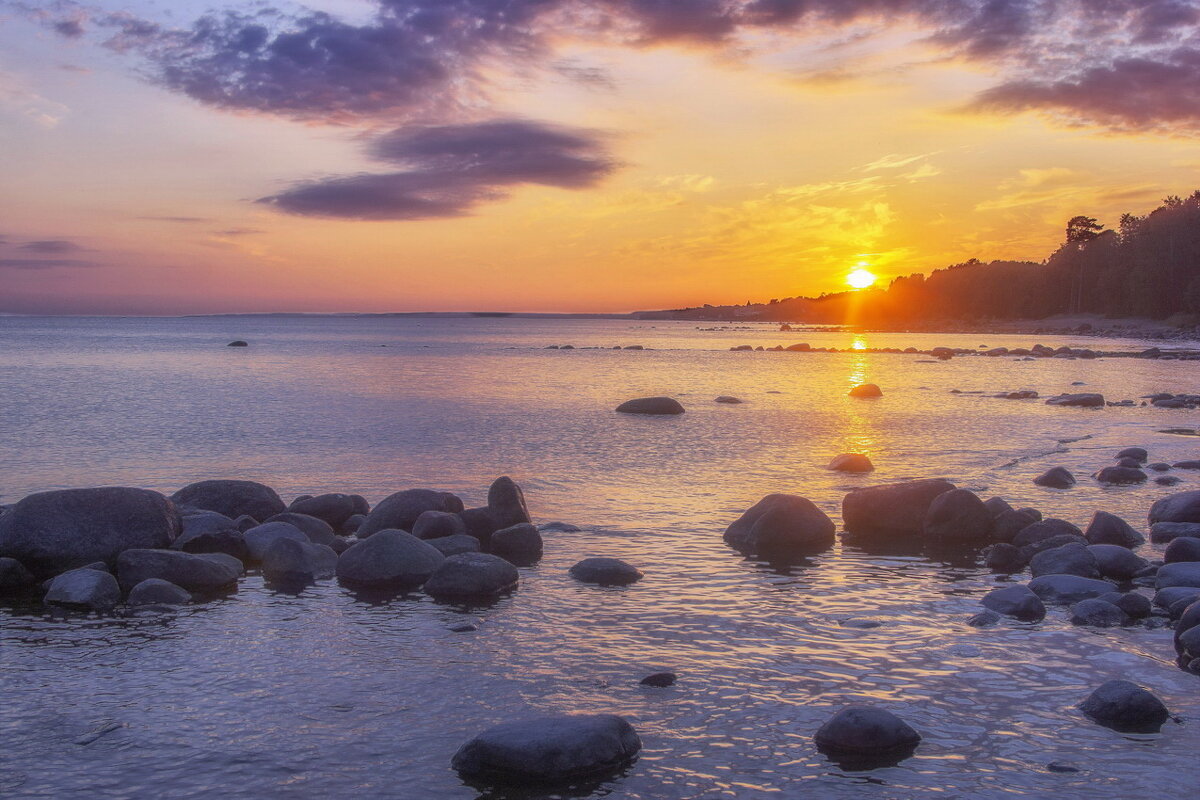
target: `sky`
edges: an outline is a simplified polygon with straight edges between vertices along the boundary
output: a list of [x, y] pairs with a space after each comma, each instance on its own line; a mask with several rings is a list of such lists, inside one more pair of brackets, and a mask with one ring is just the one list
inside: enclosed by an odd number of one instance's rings
[[1067, 218], [1084, 213], [1115, 227], [1122, 212], [1146, 213], [1165, 196], [1200, 189], [1200, 0], [321, 0], [302, 5], [260, 2], [0, 0], [0, 313], [139, 314], [468, 310], [598, 312], [738, 303], [845, 290], [849, 273], [866, 268], [882, 281], [975, 258], [1044, 260], [1061, 241]]

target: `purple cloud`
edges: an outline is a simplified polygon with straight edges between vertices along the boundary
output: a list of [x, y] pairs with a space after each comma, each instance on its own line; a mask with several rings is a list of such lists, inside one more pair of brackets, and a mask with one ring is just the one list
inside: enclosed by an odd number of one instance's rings
[[33, 241], [20, 245], [19, 249], [41, 254], [59, 254], [73, 252], [83, 250], [81, 246], [67, 240], [59, 239], [54, 240], [39, 240]]

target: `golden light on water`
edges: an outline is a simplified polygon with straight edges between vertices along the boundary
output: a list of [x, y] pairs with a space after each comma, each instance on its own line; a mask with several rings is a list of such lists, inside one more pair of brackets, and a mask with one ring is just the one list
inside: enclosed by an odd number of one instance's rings
[[873, 285], [877, 279], [875, 275], [866, 269], [859, 267], [848, 274], [846, 278], [846, 283], [850, 286], [856, 289], [864, 289]]

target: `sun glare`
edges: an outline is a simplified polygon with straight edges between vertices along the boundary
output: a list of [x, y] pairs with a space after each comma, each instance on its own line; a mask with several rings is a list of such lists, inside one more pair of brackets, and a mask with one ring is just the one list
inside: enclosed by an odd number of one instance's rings
[[846, 283], [850, 286], [856, 289], [862, 289], [870, 287], [875, 283], [877, 279], [875, 275], [866, 269], [859, 268], [849, 273], [846, 278]]

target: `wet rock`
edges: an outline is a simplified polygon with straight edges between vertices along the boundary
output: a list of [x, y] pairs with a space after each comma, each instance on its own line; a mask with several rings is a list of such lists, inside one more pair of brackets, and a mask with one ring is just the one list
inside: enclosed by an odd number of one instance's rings
[[989, 538], [993, 524], [992, 515], [979, 497], [967, 489], [952, 489], [935, 497], [927, 510], [923, 525], [925, 538], [939, 542], [954, 542], [977, 541]]
[[1153, 606], [1166, 610], [1182, 602], [1187, 605], [1200, 599], [1200, 587], [1168, 587], [1156, 591], [1153, 600]]
[[1045, 615], [1045, 607], [1041, 599], [1025, 585], [1015, 585], [994, 590], [990, 592], [982, 598], [981, 602], [983, 606], [1002, 615], [1012, 617], [1024, 621], [1037, 621], [1043, 619]]
[[1163, 462], [1156, 462], [1147, 465], [1146, 469], [1158, 472], [1162, 472], [1169, 471], [1172, 467], [1168, 464]]
[[1192, 672], [1198, 672], [1199, 665], [1195, 662], [1200, 659], [1200, 627], [1192, 626], [1179, 634], [1177, 645], [1178, 652], [1181, 657], [1180, 661], [1187, 664], [1187, 669]]
[[997, 623], [1002, 619], [1001, 615], [991, 610], [986, 610], [969, 618], [967, 624], [972, 627], [988, 627]]
[[463, 553], [446, 558], [425, 584], [424, 591], [436, 599], [455, 600], [488, 599], [515, 588], [519, 580], [519, 574], [515, 566], [500, 557], [483, 553]]
[[851, 473], [862, 473], [872, 471], [875, 467], [867, 456], [859, 454], [842, 454], [833, 458], [826, 467], [830, 470]]
[[1052, 575], [1074, 575], [1086, 578], [1100, 578], [1096, 559], [1086, 546], [1079, 544], [1068, 544], [1063, 546], [1043, 551], [1034, 555], [1030, 562], [1030, 569], [1033, 577]]
[[685, 413], [684, 407], [675, 399], [668, 397], [646, 397], [627, 401], [619, 405], [616, 409], [617, 413], [647, 415], [677, 415]]
[[1094, 393], [1078, 393], [1076, 394], [1064, 394], [1053, 397], [1046, 400], [1046, 405], [1072, 407], [1101, 408], [1105, 406], [1105, 401], [1102, 395]]
[[1100, 724], [1122, 732], [1157, 732], [1170, 716], [1162, 701], [1145, 688], [1124, 680], [1111, 680], [1098, 687], [1079, 707], [1088, 716]]
[[245, 514], [259, 520], [264, 520], [287, 509], [276, 492], [269, 487], [257, 482], [241, 480], [207, 480], [190, 484], [174, 493], [170, 499], [178, 505], [216, 512], [233, 519]]
[[277, 538], [287, 538], [300, 542], [309, 542], [308, 537], [300, 530], [289, 523], [283, 522], [268, 522], [246, 531], [243, 535], [250, 561], [255, 562], [260, 562], [271, 545]]
[[741, 404], [745, 401], [733, 396], [722, 395], [715, 398], [715, 402], [721, 404]]
[[1191, 537], [1200, 538], [1200, 523], [1158, 522], [1151, 526], [1150, 537], [1151, 542], [1158, 543], [1168, 543], [1176, 538], [1183, 537]]
[[345, 537], [337, 536], [329, 546], [333, 551], [339, 555], [347, 550], [357, 542], [357, 540], [351, 540]]
[[844, 620], [839, 623], [841, 627], [864, 630], [879, 628], [883, 626], [883, 623], [877, 620], [867, 619], [861, 619], [855, 618], [853, 619]]
[[303, 532], [311, 542], [328, 546], [332, 544], [336, 536], [332, 527], [322, 519], [296, 512], [283, 512], [268, 519], [265, 523], [278, 522], [284, 522], [290, 524]]
[[1176, 562], [1165, 564], [1157, 571], [1155, 588], [1160, 589], [1172, 587], [1200, 587], [1200, 562]]
[[365, 539], [382, 530], [396, 530], [411, 531], [420, 515], [427, 511], [439, 511], [452, 513], [462, 512], [463, 508], [462, 501], [452, 493], [428, 489], [410, 489], [394, 493], [376, 505], [358, 531], [357, 536], [361, 539]]
[[494, 481], [489, 488], [487, 500], [487, 507], [500, 529], [507, 528], [532, 521], [526, 505], [523, 493], [519, 486], [510, 477], [502, 476]]
[[153, 605], [184, 605], [191, 601], [191, 593], [176, 584], [157, 578], [149, 578], [138, 583], [130, 590], [127, 600], [128, 606]]
[[1033, 557], [1042, 552], [1073, 544], [1083, 546], [1088, 546], [1084, 537], [1067, 534], [1060, 534], [1047, 539], [1043, 539], [1024, 546], [1020, 548], [1021, 556], [1028, 562], [1032, 561]]
[[0, 597], [19, 595], [35, 590], [37, 583], [35, 576], [16, 559], [4, 557], [0, 559]]
[[1099, 483], [1107, 485], [1127, 485], [1141, 483], [1147, 481], [1147, 475], [1141, 470], [1136, 468], [1119, 466], [1110, 466], [1102, 469], [1093, 476]]
[[582, 530], [580, 527], [560, 521], [554, 521], [537, 526], [541, 532], [565, 532], [567, 533], [578, 532]]
[[1163, 559], [1165, 563], [1186, 562], [1200, 562], [1200, 538], [1194, 537], [1177, 537], [1170, 542], [1165, 550]]
[[1051, 762], [1046, 765], [1046, 769], [1051, 772], [1069, 774], [1081, 772], [1079, 768], [1073, 765], [1063, 762]]
[[366, 520], [365, 514], [355, 513], [348, 518], [342, 525], [339, 530], [343, 536], [356, 536], [359, 529]]
[[1117, 460], [1117, 466], [1122, 467], [1138, 469], [1141, 467], [1141, 462], [1131, 458], [1122, 458]]
[[97, 561], [113, 565], [121, 552], [129, 548], [169, 547], [181, 530], [181, 518], [175, 506], [159, 493], [135, 488], [102, 488], [57, 490], [28, 495], [0, 516], [0, 555], [16, 559], [37, 577], [45, 577]]
[[356, 509], [357, 503], [352, 496], [340, 493], [329, 493], [293, 501], [288, 511], [313, 517], [322, 520], [334, 531], [341, 530], [343, 526], [350, 517], [360, 512]]
[[833, 760], [845, 765], [852, 761], [861, 769], [895, 764], [912, 754], [922, 738], [914, 729], [894, 714], [883, 709], [858, 705], [845, 707], [819, 728], [813, 739], [818, 748]]
[[199, 593], [215, 593], [235, 585], [242, 571], [240, 562], [222, 554], [194, 554], [171, 550], [147, 549], [133, 549], [123, 552], [117, 559], [117, 575], [122, 589], [129, 590], [148, 578], [157, 578], [174, 584], [190, 592]]
[[603, 585], [628, 585], [636, 582], [643, 577], [643, 573], [639, 570], [626, 562], [616, 558], [600, 557], [595, 557], [582, 560], [570, 568], [569, 573], [576, 579], [582, 582]]
[[1042, 575], [1031, 580], [1028, 586], [1044, 603], [1055, 604], [1069, 604], [1097, 597], [1112, 591], [1115, 587], [1111, 583], [1102, 580], [1072, 575]]
[[993, 520], [998, 517], [1003, 513], [1014, 510], [1010, 504], [1001, 497], [991, 497], [983, 503], [993, 518]]
[[1172, 465], [1175, 469], [1194, 470], [1200, 470], [1200, 460], [1186, 460], [1184, 461], [1177, 462]]
[[442, 552], [429, 543], [401, 530], [384, 530], [369, 538], [358, 542], [339, 557], [336, 569], [337, 578], [343, 583], [368, 589], [383, 588], [413, 588], [426, 582], [446, 560]]
[[1077, 536], [1083, 538], [1083, 532], [1073, 524], [1057, 518], [1048, 518], [1039, 522], [1034, 523], [1024, 528], [1013, 538], [1012, 543], [1018, 547], [1022, 547], [1055, 537], [1065, 535]]
[[1174, 635], [1174, 644], [1177, 652], [1182, 653], [1186, 647], [1194, 657], [1200, 657], [1200, 642], [1196, 642], [1196, 647], [1191, 644], [1195, 636], [1200, 634], [1193, 634], [1185, 644], [1182, 640], [1184, 635], [1193, 630], [1200, 630], [1200, 602], [1194, 600], [1185, 607], [1179, 616], [1176, 625]]
[[993, 540], [1004, 543], [1011, 543], [1021, 531], [1040, 520], [1024, 510], [1008, 510], [998, 513], [993, 522]]
[[65, 572], [52, 579], [44, 600], [48, 604], [102, 611], [109, 611], [120, 602], [121, 592], [117, 580], [109, 572], [98, 570], [82, 568]]
[[309, 542], [300, 542], [286, 538], [277, 538], [267, 549], [262, 560], [262, 573], [267, 582], [276, 585], [301, 587], [309, 585], [317, 580], [331, 577], [335, 574], [339, 558], [336, 552], [326, 545]]
[[256, 527], [260, 524], [257, 519], [249, 515], [239, 515], [234, 521], [237, 530], [243, 533], [252, 528]]
[[478, 540], [482, 548], [486, 549], [490, 542], [491, 535], [500, 529], [500, 525], [487, 507], [466, 509], [458, 514], [466, 527], [466, 532]]
[[1097, 598], [1080, 601], [1072, 606], [1070, 620], [1072, 624], [1081, 626], [1102, 627], [1120, 627], [1128, 624], [1129, 620], [1125, 612], [1115, 605]]
[[217, 512], [203, 511], [194, 513], [185, 515], [181, 519], [181, 531], [171, 544], [174, 549], [184, 549], [186, 544], [194, 538], [205, 534], [226, 531], [238, 531], [235, 521], [224, 515]]
[[923, 530], [925, 517], [934, 499], [939, 495], [957, 488], [946, 480], [931, 479], [868, 487], [852, 491], [843, 498], [843, 519], [846, 530], [854, 535], [865, 536], [882, 536], [919, 537]]
[[1110, 592], [1095, 599], [1110, 603], [1117, 607], [1132, 619], [1140, 619], [1149, 616], [1153, 610], [1150, 600], [1143, 595], [1132, 592], [1126, 593]]
[[1116, 454], [1116, 458], [1120, 459], [1127, 458], [1133, 459], [1140, 463], [1145, 463], [1148, 459], [1148, 451], [1140, 447], [1129, 447], [1120, 451]]
[[235, 529], [200, 534], [189, 539], [180, 549], [184, 552], [195, 554], [214, 553], [223, 553], [236, 558], [243, 563], [249, 561], [249, 551], [243, 534]]
[[630, 763], [641, 749], [641, 742], [635, 730], [621, 716], [605, 715], [547, 715], [501, 724], [482, 732], [462, 746], [452, 759], [452, 767], [467, 779], [494, 783], [523, 785], [555, 784], [588, 777], [599, 777], [613, 773]]
[[495, 532], [490, 539], [490, 549], [492, 553], [520, 566], [531, 564], [541, 558], [544, 545], [542, 537], [535, 526], [529, 523], [520, 523]]
[[1065, 489], [1075, 485], [1077, 482], [1072, 473], [1064, 467], [1053, 467], [1032, 480], [1035, 484], [1051, 488]]
[[427, 540], [467, 534], [467, 526], [459, 514], [441, 511], [431, 511], [422, 512], [415, 521], [412, 528], [412, 534], [419, 539]]
[[1019, 548], [1007, 543], [997, 543], [986, 547], [982, 554], [985, 566], [994, 572], [1004, 574], [1014, 574], [1023, 570], [1028, 564], [1028, 560], [1024, 557]]
[[480, 544], [478, 539], [468, 535], [463, 534], [423, 540], [447, 557], [461, 553], [480, 552]]
[[849, 392], [849, 396], [857, 398], [876, 398], [882, 396], [882, 392], [879, 386], [869, 383], [854, 386]]
[[639, 683], [643, 685], [658, 688], [663, 688], [671, 686], [676, 683], [677, 677], [675, 673], [671, 672], [659, 672], [647, 676], [641, 679]]
[[1108, 578], [1119, 581], [1129, 581], [1140, 571], [1150, 564], [1147, 560], [1136, 555], [1129, 549], [1119, 545], [1107, 544], [1089, 545], [1086, 549], [1091, 553], [1101, 577]]
[[724, 534], [724, 541], [745, 554], [765, 556], [784, 556], [809, 554], [823, 551], [831, 546], [835, 539], [835, 526], [828, 516], [807, 499], [795, 495], [771, 494], [762, 499], [728, 527]]
[[1099, 544], [1116, 545], [1127, 548], [1136, 548], [1145, 542], [1145, 538], [1120, 517], [1104, 511], [1096, 511], [1089, 523], [1084, 536], [1090, 544], [1101, 545]]
[[236, 347], [240, 348], [249, 346], [247, 341], [242, 340], [235, 340], [230, 342], [225, 346], [230, 347]]
[[1024, 507], [1016, 509], [1019, 512], [1028, 515], [1034, 518], [1035, 521], [1043, 521], [1044, 518], [1042, 513], [1037, 509], [1029, 507]]
[[1193, 523], [1200, 524], [1200, 490], [1194, 490], [1169, 496], [1156, 501], [1152, 506], [1149, 515], [1149, 520], [1151, 524], [1166, 522], [1177, 523]]
[[1180, 478], [1173, 476], [1162, 476], [1154, 478], [1154, 482], [1158, 485], [1167, 486], [1173, 486], [1182, 482]]

